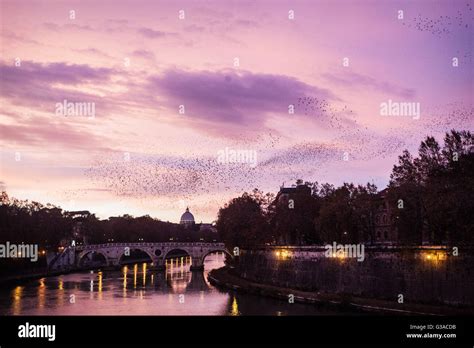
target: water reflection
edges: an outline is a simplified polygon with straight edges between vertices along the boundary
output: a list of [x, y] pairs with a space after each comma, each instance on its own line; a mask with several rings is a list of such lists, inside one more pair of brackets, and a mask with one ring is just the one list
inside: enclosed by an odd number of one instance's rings
[[[312, 305], [290, 304], [283, 301], [229, 291], [218, 290], [207, 281], [207, 274], [210, 270], [224, 266], [224, 254], [212, 254], [205, 259], [205, 271], [190, 271], [191, 257], [180, 257], [167, 260], [165, 271], [158, 271], [149, 263], [127, 265], [116, 271], [100, 270], [96, 272], [78, 273], [46, 278], [28, 282], [20, 286], [0, 287], [0, 314], [17, 315], [235, 315], [300, 315], [343, 314], [345, 313], [325, 310]], [[69, 300], [73, 294], [75, 301]]]
[[233, 297], [233, 301], [231, 307], [231, 313], [229, 313], [233, 316], [237, 316], [241, 314], [240, 313], [238, 309], [238, 304], [237, 299], [234, 295]]
[[44, 307], [45, 303], [46, 293], [45, 278], [41, 278], [39, 281], [40, 284], [39, 284], [37, 296], [38, 298], [38, 306], [41, 311]]
[[13, 291], [13, 303], [12, 308], [14, 316], [15, 315], [21, 314], [21, 310], [22, 298], [23, 287], [21, 286], [17, 286]]
[[173, 258], [166, 260], [165, 265], [165, 277], [167, 284], [172, 290], [173, 293], [183, 293], [191, 282], [193, 274], [190, 270], [191, 263], [191, 259], [188, 257], [180, 257], [178, 258]]

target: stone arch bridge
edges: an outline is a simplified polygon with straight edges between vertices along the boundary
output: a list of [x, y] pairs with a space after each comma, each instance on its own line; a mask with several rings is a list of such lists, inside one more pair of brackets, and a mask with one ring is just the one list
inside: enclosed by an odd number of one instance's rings
[[188, 242], [176, 242], [154, 243], [140, 242], [142, 243], [113, 243], [68, 247], [48, 264], [50, 270], [57, 270], [79, 268], [83, 259], [91, 253], [101, 254], [105, 258], [107, 266], [119, 266], [123, 256], [132, 251], [137, 250], [144, 252], [150, 257], [155, 267], [165, 269], [165, 261], [169, 253], [179, 251], [185, 251], [192, 259], [191, 270], [202, 270], [204, 267], [204, 260], [207, 255], [214, 252], [223, 252], [232, 257], [231, 253], [226, 249], [224, 243]]

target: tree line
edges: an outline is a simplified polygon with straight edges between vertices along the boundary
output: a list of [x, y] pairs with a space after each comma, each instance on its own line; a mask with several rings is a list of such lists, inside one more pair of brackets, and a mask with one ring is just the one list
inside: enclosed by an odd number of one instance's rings
[[417, 157], [412, 156], [408, 150], [402, 152], [392, 170], [388, 187], [383, 190], [383, 201], [376, 186], [372, 184], [358, 185], [351, 183], [345, 183], [337, 187], [329, 183], [307, 182], [299, 179], [296, 183], [297, 187], [306, 186], [310, 192], [297, 190], [292, 193], [290, 202], [275, 201], [278, 195], [263, 192], [257, 189], [230, 200], [218, 213], [217, 228], [221, 237], [230, 248], [260, 245], [306, 245], [331, 243], [335, 241], [345, 243], [374, 243], [378, 212], [382, 203], [388, 205], [392, 213], [388, 223], [398, 231], [396, 243], [407, 245], [419, 245], [424, 241], [433, 244], [455, 243], [460, 244], [474, 244], [474, 139], [471, 132], [453, 130], [445, 134], [442, 147], [433, 136], [429, 136], [420, 143]]
[[58, 207], [51, 204], [44, 205], [37, 202], [10, 198], [6, 192], [2, 192], [0, 199], [0, 243], [8, 242], [19, 244], [23, 243], [28, 244], [32, 243], [39, 244], [40, 248], [47, 249], [56, 249], [63, 244], [70, 244], [73, 239], [78, 243], [86, 242], [90, 244], [98, 244], [110, 242], [158, 242], [181, 241], [191, 242], [202, 241], [213, 241], [217, 238], [217, 234], [209, 230], [199, 231], [198, 225], [187, 228], [179, 224], [161, 221], [147, 215], [138, 217], [134, 217], [130, 215], [124, 215], [101, 220], [93, 214], [85, 214], [80, 217], [76, 217]]

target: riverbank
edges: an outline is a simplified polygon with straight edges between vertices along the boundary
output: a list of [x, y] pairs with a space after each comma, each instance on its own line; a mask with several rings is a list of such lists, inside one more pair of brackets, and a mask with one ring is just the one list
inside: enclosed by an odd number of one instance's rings
[[264, 296], [275, 298], [288, 302], [291, 294], [294, 296], [294, 302], [310, 304], [319, 304], [328, 305], [361, 312], [385, 314], [398, 315], [431, 315], [435, 316], [450, 315], [472, 315], [474, 312], [474, 308], [463, 308], [444, 306], [437, 306], [411, 303], [399, 304], [398, 302], [353, 296], [346, 294], [334, 294], [304, 291], [253, 282], [240, 277], [232, 272], [232, 269], [228, 267], [223, 267], [212, 271], [208, 275], [209, 282], [214, 286]]

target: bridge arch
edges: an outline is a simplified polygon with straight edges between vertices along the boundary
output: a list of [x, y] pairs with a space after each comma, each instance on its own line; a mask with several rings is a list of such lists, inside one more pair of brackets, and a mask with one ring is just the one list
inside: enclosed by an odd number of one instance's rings
[[106, 253], [100, 250], [85, 250], [79, 255], [77, 264], [80, 266], [83, 266], [83, 263], [86, 256], [91, 254], [95, 254], [100, 255], [104, 258], [105, 262], [105, 266], [109, 264], [109, 259], [106, 254]]
[[173, 247], [166, 251], [163, 256], [163, 260], [165, 260], [169, 257], [172, 252], [181, 251], [187, 254], [187, 255], [192, 257], [193, 256], [191, 251], [185, 247]]
[[[132, 251], [139, 251], [147, 255], [150, 260], [150, 262], [154, 262], [153, 261], [156, 257], [154, 254], [154, 250], [153, 252], [144, 248], [139, 247], [135, 246], [130, 246], [132, 247], [128, 247], [131, 255]], [[125, 255], [125, 247], [122, 252], [119, 255], [117, 259], [117, 263], [120, 265], [121, 264], [123, 259]]]
[[230, 256], [231, 259], [233, 259], [233, 256], [227, 249], [223, 248], [217, 248], [215, 249], [211, 249], [207, 251], [202, 255], [201, 260], [201, 264], [204, 264], [204, 261], [206, 257], [210, 254], [218, 252], [223, 252], [227, 255]]

